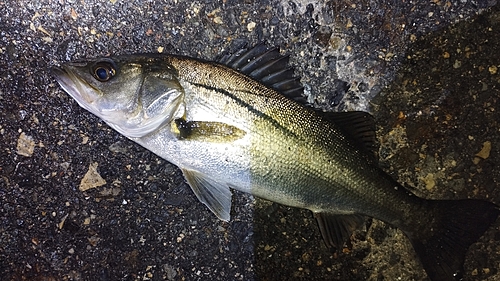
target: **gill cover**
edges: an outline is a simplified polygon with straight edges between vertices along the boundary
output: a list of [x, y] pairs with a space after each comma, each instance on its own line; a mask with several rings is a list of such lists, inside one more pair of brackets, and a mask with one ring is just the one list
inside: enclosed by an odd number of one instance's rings
[[129, 137], [141, 137], [147, 135], [171, 121], [175, 113], [179, 110], [183, 100], [183, 91], [181, 86], [173, 74], [168, 71], [160, 70], [156, 72], [150, 72], [144, 76], [141, 86], [138, 93], [138, 107], [142, 108], [135, 117], [130, 119], [126, 124], [127, 126], [122, 127], [119, 131], [124, 129], [123, 134]]

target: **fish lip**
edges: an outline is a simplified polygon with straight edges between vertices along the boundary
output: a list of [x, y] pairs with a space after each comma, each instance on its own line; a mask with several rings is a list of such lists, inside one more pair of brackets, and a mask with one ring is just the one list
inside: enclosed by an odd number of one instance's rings
[[66, 71], [61, 67], [56, 67], [54, 66], [50, 68], [50, 70], [51, 74], [62, 88], [69, 94], [70, 93], [77, 92], [78, 89], [77, 89], [75, 84], [72, 80], [69, 73]]
[[91, 106], [95, 100], [100, 96], [91, 86], [86, 83], [80, 78], [71, 70], [72, 66], [81, 66], [85, 64], [81, 63], [76, 63], [71, 63], [71, 65], [63, 64], [59, 67], [53, 66], [50, 70], [52, 75], [65, 92], [75, 99], [80, 106], [92, 112], [95, 112], [95, 109]]

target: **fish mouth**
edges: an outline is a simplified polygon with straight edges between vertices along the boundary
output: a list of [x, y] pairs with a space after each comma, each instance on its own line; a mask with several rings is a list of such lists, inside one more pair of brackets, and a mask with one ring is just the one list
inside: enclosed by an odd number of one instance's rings
[[100, 97], [100, 94], [77, 75], [73, 72], [70, 66], [64, 64], [60, 67], [52, 67], [51, 72], [54, 77], [59, 84], [63, 89], [66, 92], [73, 98], [75, 99], [80, 106], [92, 112], [96, 112], [91, 105]]

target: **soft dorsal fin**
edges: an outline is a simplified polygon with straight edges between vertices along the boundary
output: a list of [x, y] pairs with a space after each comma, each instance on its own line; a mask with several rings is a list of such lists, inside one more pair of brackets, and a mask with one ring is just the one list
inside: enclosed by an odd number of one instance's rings
[[260, 43], [251, 48], [242, 47], [237, 52], [223, 56], [218, 62], [234, 69], [252, 78], [294, 100], [306, 104], [306, 99], [303, 95], [303, 87], [300, 82], [300, 78], [294, 76], [293, 68], [288, 65], [289, 59], [289, 55], [281, 56], [279, 47], [268, 48], [264, 43]]
[[349, 112], [323, 112], [319, 113], [325, 118], [336, 125], [347, 135], [351, 138], [351, 140], [362, 146], [368, 153], [372, 152], [375, 158], [377, 158], [378, 143], [376, 139], [376, 127], [374, 119], [372, 115], [366, 112], [360, 111], [353, 111]]

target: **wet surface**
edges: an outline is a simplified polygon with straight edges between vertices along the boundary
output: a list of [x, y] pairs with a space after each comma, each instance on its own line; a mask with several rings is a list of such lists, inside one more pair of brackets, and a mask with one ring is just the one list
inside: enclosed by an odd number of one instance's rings
[[[40, 1], [29, 3], [0, 3], [0, 144], [0, 275], [3, 280], [208, 280], [425, 280], [426, 276], [408, 241], [399, 230], [375, 220], [355, 234], [340, 254], [326, 250], [311, 212], [279, 206], [238, 193], [233, 196], [232, 222], [220, 222], [194, 196], [177, 168], [124, 138], [79, 106], [57, 86], [48, 69], [52, 65], [79, 58], [140, 52], [169, 52], [210, 59], [243, 43], [254, 44], [261, 41], [280, 46], [288, 53], [315, 106], [330, 110], [370, 109], [378, 121], [381, 165], [414, 192], [428, 198], [481, 198], [500, 204], [499, 178], [499, 106], [500, 64], [499, 51], [500, 14], [495, 1], [460, 1], [456, 3], [441, 1], [414, 1], [398, 4], [387, 1], [332, 1], [321, 4], [303, 1], [262, 2], [244, 1], [159, 2], [125, 1]], [[500, 238], [498, 221], [469, 251], [465, 264], [466, 280], [495, 280], [499, 278]], [[107, 183], [84, 191], [80, 191], [81, 180], [96, 162], [96, 174]]]

